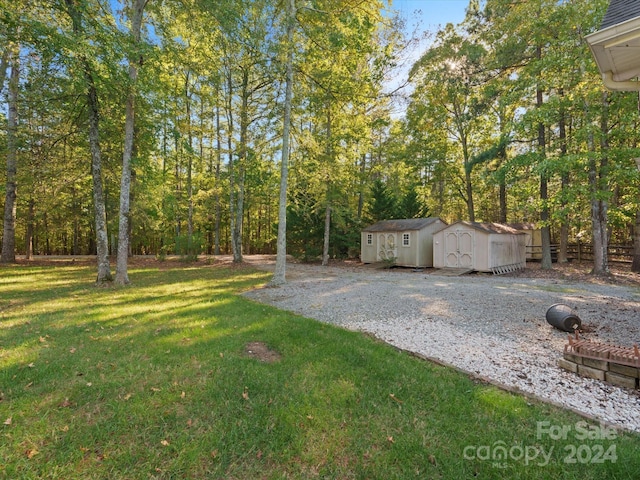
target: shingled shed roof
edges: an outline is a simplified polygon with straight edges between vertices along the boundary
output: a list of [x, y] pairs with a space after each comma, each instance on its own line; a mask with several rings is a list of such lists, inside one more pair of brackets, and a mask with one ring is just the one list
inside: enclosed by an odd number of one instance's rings
[[640, 0], [611, 0], [600, 29], [604, 29], [624, 22], [640, 16]]
[[439, 220], [439, 217], [428, 217], [430, 218], [406, 219], [385, 220], [378, 222], [363, 229], [364, 232], [381, 232], [406, 231], [419, 230]]
[[451, 225], [451, 226], [460, 224], [481, 231], [488, 233], [507, 234], [525, 234], [516, 229], [504, 224], [494, 223], [485, 223], [464, 221], [460, 221]]
[[506, 225], [510, 227], [520, 231], [525, 230], [536, 230], [537, 226], [533, 223], [519, 222], [521, 223], [510, 223]]

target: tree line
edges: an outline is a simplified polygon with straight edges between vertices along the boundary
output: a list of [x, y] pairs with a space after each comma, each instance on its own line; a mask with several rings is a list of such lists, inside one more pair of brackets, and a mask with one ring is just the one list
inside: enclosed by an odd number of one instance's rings
[[[583, 37], [597, 30], [607, 4], [605, 0], [470, 1], [464, 22], [430, 31], [430, 46], [410, 68], [406, 87], [390, 92], [393, 77], [401, 75], [403, 58], [413, 42], [392, 6], [380, 0], [119, 0], [0, 0], [0, 84], [4, 101], [0, 146], [7, 163], [0, 176], [0, 203], [3, 207], [2, 262], [14, 262], [16, 254], [98, 254], [98, 282], [111, 280], [110, 255], [116, 255], [116, 281], [128, 283], [126, 260], [130, 254], [185, 255], [232, 253], [238, 263], [246, 253], [288, 253], [307, 258], [357, 255], [361, 228], [380, 219], [440, 216], [444, 221], [536, 222], [543, 230], [543, 267], [551, 268], [550, 242], [559, 243], [559, 261], [566, 260], [566, 246], [576, 238], [594, 245], [594, 273], [607, 272], [606, 246], [611, 242], [640, 245], [640, 206], [638, 202], [638, 95], [605, 91]], [[634, 255], [634, 269], [640, 269], [640, 255]]]

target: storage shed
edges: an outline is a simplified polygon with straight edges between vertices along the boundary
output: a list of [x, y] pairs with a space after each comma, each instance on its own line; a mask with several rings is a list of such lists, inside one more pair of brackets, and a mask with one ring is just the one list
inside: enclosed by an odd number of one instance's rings
[[525, 268], [526, 262], [526, 235], [506, 225], [494, 223], [483, 223], [460, 221], [443, 228], [433, 234], [433, 267], [438, 268], [463, 268], [483, 272], [504, 273]]
[[532, 223], [510, 223], [506, 225], [526, 235], [526, 260], [542, 260], [542, 236], [541, 229], [536, 227], [536, 225]]
[[447, 224], [439, 218], [433, 216], [428, 218], [387, 220], [378, 222], [365, 228], [361, 234], [361, 262], [366, 263], [374, 263], [382, 261], [393, 260], [396, 265], [410, 267], [433, 267], [433, 233]]

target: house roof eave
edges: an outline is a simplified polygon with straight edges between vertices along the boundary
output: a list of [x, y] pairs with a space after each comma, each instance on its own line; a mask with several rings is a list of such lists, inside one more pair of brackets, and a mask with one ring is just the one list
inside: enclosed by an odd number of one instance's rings
[[632, 80], [640, 75], [640, 55], [628, 55], [635, 50], [640, 50], [640, 16], [603, 29], [586, 36], [586, 40], [595, 59], [606, 87], [611, 90], [628, 91], [640, 91], [640, 82]]

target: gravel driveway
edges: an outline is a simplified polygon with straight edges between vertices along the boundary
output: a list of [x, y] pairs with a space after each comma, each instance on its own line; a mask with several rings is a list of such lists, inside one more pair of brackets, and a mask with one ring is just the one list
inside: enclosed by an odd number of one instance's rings
[[[638, 391], [628, 390], [595, 380], [582, 378], [557, 367], [568, 335], [552, 327], [544, 320], [547, 309], [554, 303], [568, 304], [578, 315], [587, 331], [584, 338], [627, 346], [640, 342], [640, 287], [607, 285], [545, 279], [499, 276], [481, 274], [446, 277], [431, 269], [416, 271], [409, 269], [378, 270], [360, 265], [327, 267], [289, 263], [287, 267], [287, 284], [278, 288], [267, 287], [247, 292], [246, 297], [325, 322], [372, 334], [390, 344], [452, 366], [498, 385], [568, 408], [615, 426], [640, 432], [640, 395]], [[273, 261], [261, 257], [248, 261], [261, 268], [273, 270]]]

